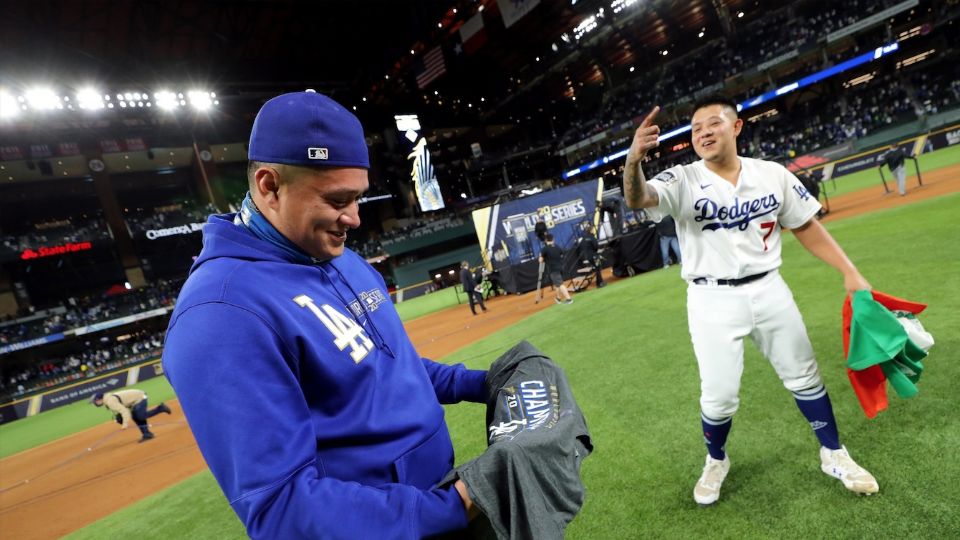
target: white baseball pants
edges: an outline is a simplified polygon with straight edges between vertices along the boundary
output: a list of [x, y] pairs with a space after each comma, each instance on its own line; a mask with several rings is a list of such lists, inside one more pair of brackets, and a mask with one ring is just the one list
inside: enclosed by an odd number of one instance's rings
[[776, 270], [758, 280], [739, 286], [691, 283], [688, 287], [687, 303], [689, 328], [701, 379], [701, 410], [707, 417], [717, 419], [731, 417], [738, 410], [740, 382], [743, 370], [744, 337], [750, 337], [773, 366], [786, 388], [792, 391], [804, 390], [821, 384], [821, 377], [803, 321], [789, 288]]

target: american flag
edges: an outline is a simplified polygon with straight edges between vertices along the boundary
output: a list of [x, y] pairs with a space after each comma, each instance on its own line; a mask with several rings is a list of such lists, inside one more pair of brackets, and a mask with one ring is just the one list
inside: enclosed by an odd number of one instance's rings
[[443, 53], [441, 47], [437, 46], [426, 53], [422, 59], [422, 66], [418, 66], [416, 77], [417, 86], [421, 90], [425, 88], [433, 81], [445, 73], [445, 67]]

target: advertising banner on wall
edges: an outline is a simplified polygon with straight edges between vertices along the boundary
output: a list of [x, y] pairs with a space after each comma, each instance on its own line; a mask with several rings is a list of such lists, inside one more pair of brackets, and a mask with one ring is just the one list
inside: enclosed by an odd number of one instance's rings
[[952, 126], [952, 127], [930, 135], [927, 139], [927, 144], [925, 150], [927, 152], [944, 148], [960, 144], [960, 126]]
[[[785, 161], [784, 165], [793, 172], [804, 170], [818, 180], [825, 181], [868, 169], [880, 167], [884, 165], [884, 156], [890, 149], [889, 145], [881, 146], [865, 152], [849, 155], [852, 151], [852, 145], [843, 144]], [[954, 125], [926, 135], [921, 135], [897, 142], [896, 146], [912, 157], [960, 144], [960, 125]]]
[[144, 231], [144, 237], [148, 240], [155, 240], [168, 237], [188, 235], [201, 232], [204, 224], [202, 223], [195, 222], [161, 229], [152, 229]]
[[65, 335], [62, 333], [53, 333], [28, 340], [0, 346], [0, 355], [19, 350], [30, 348], [65, 339]]
[[540, 257], [540, 242], [534, 233], [537, 221], [543, 221], [549, 233], [553, 234], [557, 246], [565, 250], [571, 249], [581, 234], [581, 225], [584, 221], [595, 222], [597, 202], [602, 196], [602, 180], [596, 179], [476, 210], [472, 213], [474, 224], [485, 261], [492, 264], [494, 268], [516, 265]]

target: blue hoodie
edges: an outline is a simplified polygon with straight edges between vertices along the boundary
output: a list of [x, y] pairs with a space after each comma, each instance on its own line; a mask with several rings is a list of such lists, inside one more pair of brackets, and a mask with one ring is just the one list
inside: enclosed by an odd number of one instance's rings
[[204, 228], [204, 246], [180, 294], [167, 333], [162, 362], [205, 459], [223, 491], [252, 538], [416, 538], [464, 528], [468, 520], [455, 488], [434, 488], [455, 463], [441, 403], [484, 402], [484, 372], [441, 364], [419, 357], [408, 337], [379, 274], [353, 251], [319, 264], [296, 264], [286, 252], [233, 222], [234, 215], [211, 216]]

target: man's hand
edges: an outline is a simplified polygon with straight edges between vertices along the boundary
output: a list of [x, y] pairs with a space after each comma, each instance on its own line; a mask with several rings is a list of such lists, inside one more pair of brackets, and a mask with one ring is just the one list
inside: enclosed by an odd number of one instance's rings
[[660, 132], [659, 126], [654, 124], [654, 120], [660, 109], [659, 106], [655, 106], [649, 114], [644, 119], [636, 130], [626, 160], [626, 166], [636, 166], [647, 154], [652, 149], [659, 145], [658, 140]]
[[479, 508], [475, 506], [467, 491], [466, 485], [459, 478], [454, 485], [463, 502], [467, 515], [469, 521], [471, 521], [480, 514]]

